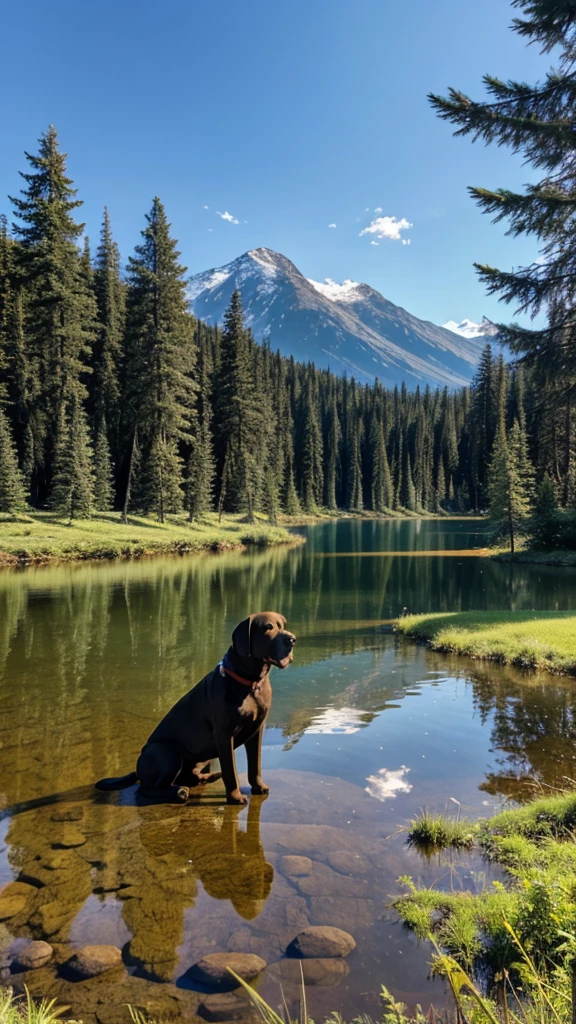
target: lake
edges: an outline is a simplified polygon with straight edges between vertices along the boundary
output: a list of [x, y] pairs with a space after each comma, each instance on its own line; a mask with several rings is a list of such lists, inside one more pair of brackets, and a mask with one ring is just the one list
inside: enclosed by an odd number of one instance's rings
[[[56, 961], [25, 976], [32, 993], [58, 997], [88, 1024], [127, 1021], [127, 1002], [165, 1019], [192, 1021], [204, 997], [187, 972], [207, 952], [255, 952], [269, 963], [258, 990], [278, 1006], [281, 984], [288, 1000], [297, 996], [299, 975], [283, 954], [296, 933], [309, 924], [337, 925], [352, 933], [358, 946], [344, 963], [326, 965], [309, 979], [308, 1012], [319, 1021], [332, 1009], [349, 1017], [378, 1012], [381, 982], [410, 1005], [444, 1002], [443, 983], [429, 978], [430, 949], [397, 921], [387, 906], [403, 875], [450, 888], [487, 886], [496, 875], [477, 856], [451, 853], [425, 860], [398, 832], [422, 808], [474, 816], [490, 814], [507, 799], [524, 800], [536, 784], [559, 785], [576, 775], [575, 682], [437, 654], [396, 638], [389, 622], [405, 608], [412, 612], [478, 609], [576, 609], [574, 570], [494, 563], [477, 554], [486, 544], [486, 524], [479, 520], [340, 520], [301, 529], [308, 543], [285, 549], [86, 566], [74, 564], [0, 573], [0, 884], [12, 898], [0, 927], [0, 969], [8, 984], [7, 962], [29, 937], [50, 941]], [[264, 740], [263, 777], [272, 789], [267, 799], [252, 798], [248, 810], [224, 806], [222, 783], [214, 783], [184, 806], [140, 805], [134, 789], [106, 795], [91, 788], [96, 778], [131, 771], [142, 744], [165, 711], [222, 657], [235, 624], [252, 611], [273, 608], [283, 613], [298, 639], [293, 666], [273, 673], [273, 704]], [[111, 943], [123, 949], [124, 966], [92, 980], [73, 983], [60, 966], [82, 945]]]

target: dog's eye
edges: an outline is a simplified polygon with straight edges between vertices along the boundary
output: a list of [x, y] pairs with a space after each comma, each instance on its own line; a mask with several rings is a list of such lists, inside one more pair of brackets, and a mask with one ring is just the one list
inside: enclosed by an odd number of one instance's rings
[[268, 630], [274, 629], [274, 624], [272, 623], [267, 623], [265, 628]]

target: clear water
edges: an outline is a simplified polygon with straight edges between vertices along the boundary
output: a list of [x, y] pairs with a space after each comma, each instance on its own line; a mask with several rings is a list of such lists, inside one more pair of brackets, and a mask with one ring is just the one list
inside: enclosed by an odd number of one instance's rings
[[[282, 957], [291, 939], [307, 924], [334, 924], [352, 933], [358, 946], [338, 973], [328, 971], [308, 990], [310, 1015], [377, 1013], [381, 982], [411, 1005], [443, 1002], [443, 986], [427, 977], [430, 953], [386, 908], [401, 875], [449, 887], [490, 885], [488, 867], [475, 857], [447, 855], [427, 862], [396, 833], [421, 807], [474, 815], [490, 813], [508, 798], [525, 799], [535, 782], [555, 784], [576, 776], [575, 683], [439, 655], [396, 639], [388, 622], [405, 607], [412, 611], [510, 608], [575, 609], [574, 570], [498, 564], [478, 556], [487, 539], [482, 521], [342, 521], [307, 528], [307, 544], [295, 549], [97, 566], [66, 566], [0, 574], [0, 887], [22, 899], [0, 925], [0, 961], [30, 937], [48, 939], [59, 964], [86, 943], [111, 943], [123, 948], [125, 968], [83, 983], [71, 983], [54, 964], [26, 975], [32, 992], [58, 997], [88, 1024], [126, 1020], [128, 1002], [167, 1018], [193, 1020], [202, 996], [188, 974], [191, 964], [210, 951], [256, 952], [270, 964], [258, 987], [273, 1003], [297, 994], [297, 978]], [[272, 786], [268, 799], [252, 798], [248, 811], [225, 807], [218, 782], [184, 807], [139, 805], [134, 789], [106, 796], [92, 790], [94, 779], [131, 770], [141, 745], [164, 712], [220, 659], [236, 622], [261, 607], [281, 611], [298, 637], [295, 662], [287, 671], [273, 674], [274, 699], [263, 751], [264, 778]], [[307, 857], [306, 874], [295, 874], [293, 856]]]

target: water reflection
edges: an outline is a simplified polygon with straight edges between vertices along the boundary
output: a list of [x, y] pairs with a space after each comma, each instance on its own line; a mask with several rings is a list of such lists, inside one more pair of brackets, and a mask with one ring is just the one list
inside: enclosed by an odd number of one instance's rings
[[[98, 566], [69, 566], [0, 574], [0, 884], [9, 879], [13, 910], [1, 938], [48, 938], [62, 960], [76, 943], [105, 941], [121, 946], [131, 979], [170, 985], [198, 956], [232, 947], [277, 959], [298, 929], [309, 923], [333, 923], [353, 930], [360, 950], [340, 998], [314, 1004], [316, 1017], [336, 1008], [375, 1013], [381, 980], [405, 998], [426, 1000], [426, 955], [381, 916], [397, 876], [411, 871], [429, 885], [439, 865], [423, 866], [414, 853], [383, 840], [424, 805], [441, 811], [453, 795], [473, 814], [507, 796], [522, 800], [538, 786], [558, 786], [575, 774], [576, 707], [574, 682], [431, 654], [395, 638], [389, 622], [404, 606], [415, 611], [479, 608], [575, 608], [576, 598], [571, 571], [502, 565], [457, 554], [466, 547], [483, 548], [482, 524], [463, 522], [350, 522], [311, 529], [306, 547], [223, 556]], [[273, 782], [271, 799], [250, 801], [248, 814], [223, 806], [218, 786], [186, 808], [136, 805], [133, 793], [94, 797], [93, 779], [130, 770], [142, 743], [166, 709], [220, 659], [235, 623], [256, 607], [279, 607], [299, 637], [297, 657], [289, 671], [275, 674], [273, 707], [265, 737], [264, 765]], [[53, 967], [36, 980], [43, 993], [76, 1003]], [[291, 876], [286, 864], [291, 855], [310, 859], [310, 876]], [[117, 1005], [136, 1000], [128, 981], [118, 992]], [[92, 1002], [81, 1007], [88, 1024], [97, 1020]], [[453, 552], [450, 558], [422, 554], [443, 546]], [[401, 557], [365, 555], [392, 550], [409, 552]], [[465, 874], [482, 868], [466, 863]]]

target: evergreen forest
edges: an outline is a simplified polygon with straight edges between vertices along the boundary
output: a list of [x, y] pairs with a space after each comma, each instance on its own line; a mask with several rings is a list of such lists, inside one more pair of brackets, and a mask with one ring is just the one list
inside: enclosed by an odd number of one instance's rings
[[[163, 522], [169, 514], [184, 513], [193, 521], [211, 511], [244, 513], [250, 522], [261, 512], [274, 524], [279, 514], [314, 514], [320, 509], [375, 513], [440, 514], [489, 510], [500, 531], [513, 537], [539, 511], [540, 546], [576, 545], [576, 529], [570, 512], [576, 504], [575, 446], [569, 296], [546, 284], [557, 248], [566, 269], [566, 218], [561, 182], [552, 189], [550, 178], [526, 197], [475, 190], [477, 200], [490, 212], [511, 216], [515, 229], [550, 235], [548, 263], [516, 276], [479, 267], [490, 288], [548, 313], [549, 326], [539, 331], [499, 328], [516, 357], [511, 363], [487, 344], [471, 386], [457, 391], [385, 387], [378, 379], [369, 385], [292, 360], [255, 341], [244, 324], [241, 293], [235, 292], [221, 328], [208, 326], [188, 313], [185, 268], [179, 261], [178, 244], [160, 199], [154, 198], [134, 252], [123, 265], [106, 208], [98, 241], [93, 251], [77, 214], [81, 205], [53, 126], [40, 139], [37, 154], [27, 154], [20, 195], [11, 198], [13, 223], [3, 216], [0, 225], [0, 512], [45, 508], [70, 521], [111, 509], [153, 515]], [[476, 134], [510, 132], [510, 119], [524, 120], [531, 101], [545, 121], [544, 99], [502, 95], [515, 84], [494, 83], [502, 124], [488, 103], [475, 105], [472, 123], [468, 99], [452, 90], [450, 98], [431, 97], [440, 114]], [[556, 146], [557, 162], [569, 161], [573, 139]], [[525, 141], [519, 136], [510, 142], [520, 149]], [[540, 144], [532, 131], [532, 151]], [[533, 161], [546, 162], [537, 151]]]

